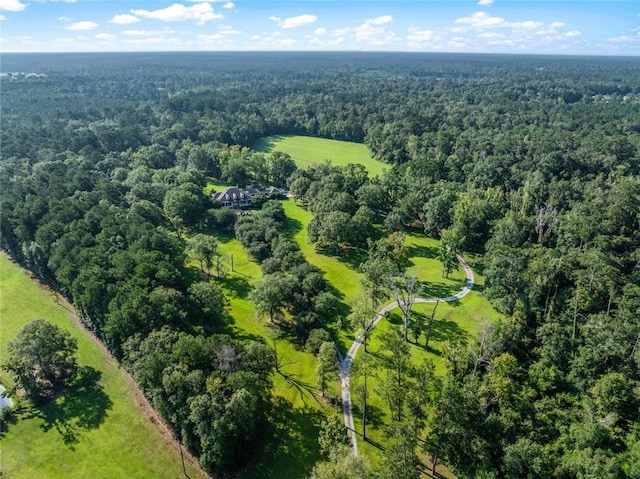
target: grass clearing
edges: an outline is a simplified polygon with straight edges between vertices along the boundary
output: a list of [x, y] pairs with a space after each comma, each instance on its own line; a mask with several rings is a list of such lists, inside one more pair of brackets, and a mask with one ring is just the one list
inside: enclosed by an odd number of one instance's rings
[[[271, 425], [263, 441], [264, 446], [253, 463], [240, 473], [241, 479], [295, 477], [306, 477], [315, 463], [320, 458], [317, 440], [320, 422], [330, 408], [318, 395], [315, 380], [315, 357], [289, 338], [283, 337], [275, 342], [281, 363], [281, 372], [273, 375], [274, 384], [275, 406], [272, 413]], [[228, 309], [231, 322], [220, 332], [227, 332], [238, 338], [264, 341], [273, 346], [272, 332], [273, 326], [268, 323], [267, 319], [256, 315], [255, 307], [248, 297], [254, 283], [263, 277], [259, 264], [251, 258], [240, 242], [231, 234], [207, 231], [218, 239], [223, 273], [219, 279], [212, 279], [219, 283], [230, 302]], [[339, 397], [338, 381], [328, 393], [334, 397]], [[215, 182], [214, 187], [219, 188], [224, 185]]]
[[[178, 447], [161, 434], [148, 413], [140, 407], [140, 400], [130, 380], [114, 359], [107, 355], [86, 333], [70, 321], [71, 307], [60, 299], [60, 306], [55, 302], [53, 293], [43, 288], [3, 253], [0, 257], [0, 347], [1, 361], [5, 361], [8, 343], [24, 325], [34, 319], [42, 318], [68, 331], [78, 342], [78, 361], [80, 366], [95, 368], [102, 376], [95, 390], [72, 390], [54, 402], [39, 409], [29, 408], [18, 414], [18, 420], [3, 431], [0, 441], [2, 452], [1, 473], [12, 478], [27, 478], [42, 477], [53, 478], [85, 477], [118, 478], [174, 478], [184, 476]], [[207, 477], [202, 471], [187, 463], [187, 473], [192, 478]], [[3, 371], [0, 376], [3, 382], [9, 382], [9, 376]]]
[[365, 144], [306, 136], [286, 135], [279, 135], [261, 138], [252, 145], [252, 149], [260, 152], [269, 153], [276, 151], [288, 153], [299, 167], [305, 168], [309, 165], [320, 163], [330, 160], [333, 165], [342, 166], [352, 163], [359, 163], [364, 165], [371, 176], [381, 175], [383, 171], [391, 169], [389, 165], [372, 158]]
[[[410, 335], [410, 360], [412, 365], [417, 366], [426, 360], [434, 361], [436, 375], [440, 377], [444, 375], [446, 367], [443, 351], [443, 347], [447, 341], [453, 343], [457, 341], [466, 347], [473, 342], [486, 323], [497, 322], [503, 316], [494, 310], [487, 299], [475, 290], [459, 301], [438, 304], [432, 328], [428, 349], [423, 348], [427, 334], [423, 331], [417, 343], [413, 342], [414, 338]], [[367, 435], [371, 442], [358, 441], [358, 445], [367, 456], [372, 458], [374, 463], [378, 460], [379, 450], [372, 444], [384, 442], [384, 425], [390, 422], [390, 407], [378, 394], [369, 394], [368, 406]], [[379, 323], [370, 340], [369, 354], [377, 358], [381, 358], [381, 334], [392, 328], [401, 328], [402, 318], [400, 310], [396, 307], [390, 315]], [[427, 323], [433, 311], [435, 303], [420, 303], [413, 306], [412, 315]], [[354, 406], [355, 431], [362, 432], [361, 412], [358, 406], [360, 400], [357, 388], [352, 388], [352, 399]], [[370, 392], [380, 390], [380, 379], [372, 377], [368, 384]], [[438, 465], [438, 472], [445, 477], [455, 477], [442, 465]], [[361, 350], [357, 357], [365, 353]]]
[[[283, 359], [297, 362], [290, 365], [291, 376], [286, 378], [276, 374], [275, 383], [276, 395], [283, 399], [278, 408], [277, 426], [272, 432], [282, 431], [286, 438], [272, 445], [269, 438], [266, 448], [257, 465], [247, 472], [246, 477], [265, 477], [263, 471], [274, 471], [270, 477], [275, 477], [276, 472], [294, 477], [297, 470], [289, 454], [294, 447], [295, 453], [305, 455], [298, 447], [310, 433], [315, 441], [318, 427], [309, 429], [309, 420], [318, 422], [327, 410], [325, 406], [316, 404], [314, 395], [306, 392], [314, 381], [313, 373], [315, 361], [306, 362], [305, 356], [290, 342], [281, 340], [278, 347], [283, 349]], [[446, 341], [472, 342], [486, 321], [496, 321], [500, 316], [480, 293], [485, 279], [475, 271], [476, 289], [460, 301], [452, 303], [440, 303], [437, 309], [428, 349], [424, 349], [425, 332], [416, 345], [411, 345], [411, 362], [417, 366], [426, 359], [434, 360], [436, 372], [441, 377], [445, 371], [445, 362], [442, 356], [442, 349]], [[291, 198], [282, 202], [286, 216], [285, 231], [300, 247], [307, 260], [322, 270], [327, 280], [347, 306], [360, 291], [362, 274], [359, 270], [359, 264], [366, 259], [366, 251], [347, 249], [336, 255], [317, 252], [314, 244], [308, 244], [307, 227], [313, 215]], [[438, 257], [439, 241], [418, 232], [413, 232], [406, 235], [406, 244], [409, 248], [411, 264], [407, 273], [416, 275], [425, 287], [423, 296], [436, 297], [449, 296], [459, 291], [464, 283], [464, 272], [461, 267], [447, 278], [442, 278], [442, 267]], [[234, 292], [229, 290], [232, 301], [231, 309], [238, 331], [254, 331], [257, 336], [268, 337], [268, 327], [265, 320], [256, 320], [251, 303], [241, 298], [233, 298]], [[389, 422], [389, 406], [376, 394], [371, 394], [368, 433], [373, 442], [384, 443], [383, 425]], [[258, 280], [260, 276], [259, 267], [253, 262], [236, 239], [221, 239], [221, 253], [245, 260], [246, 270], [239, 272]], [[370, 348], [375, 355], [380, 347], [380, 334], [392, 327], [401, 327], [400, 311], [396, 308], [389, 317], [380, 322], [371, 339]], [[330, 325], [343, 351], [349, 348], [355, 338], [352, 332], [345, 327], [337, 332], [335, 325]], [[434, 303], [415, 304], [413, 314], [427, 322], [431, 314]], [[374, 445], [360, 441], [359, 446], [375, 465], [381, 456]], [[356, 430], [362, 431], [358, 407], [354, 411]], [[371, 379], [370, 392], [380, 388], [377, 379]], [[438, 471], [447, 477], [451, 477], [445, 467], [439, 466]], [[473, 268], [477, 258], [470, 255], [466, 258]], [[352, 398], [357, 405], [357, 391], [352, 388]], [[212, 182], [212, 187], [221, 188], [222, 184]], [[284, 453], [285, 459], [279, 458]]]

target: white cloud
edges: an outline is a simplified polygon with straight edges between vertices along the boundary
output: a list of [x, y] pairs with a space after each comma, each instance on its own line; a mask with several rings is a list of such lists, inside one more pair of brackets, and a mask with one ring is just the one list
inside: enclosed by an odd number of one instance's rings
[[456, 30], [459, 32], [467, 31], [470, 29], [481, 29], [499, 26], [503, 26], [506, 24], [506, 20], [501, 17], [495, 17], [490, 15], [485, 12], [477, 12], [469, 16], [456, 19], [453, 23], [457, 24], [468, 25], [468, 27], [462, 27]]
[[[543, 28], [545, 26], [544, 22], [530, 20], [518, 22], [509, 22], [504, 18], [490, 15], [485, 12], [477, 12], [469, 16], [456, 19], [454, 23], [461, 26], [452, 28], [453, 33], [464, 33], [473, 30], [480, 31], [497, 28], [511, 28], [514, 34], [524, 34], [525, 32]], [[558, 22], [554, 22], [545, 30], [541, 30], [535, 34], [539, 35], [552, 33], [556, 33], [556, 29], [564, 25], [564, 23]]]
[[336, 29], [332, 31], [331, 35], [336, 37], [343, 36], [347, 35], [350, 31], [350, 29], [348, 28], [343, 28], [339, 29]]
[[252, 44], [250, 45], [251, 49], [263, 50], [276, 49], [287, 49], [297, 44], [298, 40], [291, 38], [282, 38], [282, 33], [279, 31], [268, 33], [264, 33], [261, 35], [253, 35], [251, 38]]
[[314, 30], [314, 34], [317, 35], [326, 35], [327, 33], [327, 29], [323, 27], [322, 28], [318, 28]]
[[177, 33], [177, 30], [170, 28], [162, 30], [126, 30], [122, 32], [123, 35], [130, 36], [159, 36], [169, 34], [173, 34]]
[[59, 44], [71, 44], [77, 42], [77, 39], [73, 37], [57, 37], [59, 38], [55, 38], [54, 41]]
[[68, 17], [64, 16], [60, 16], [59, 18], [58, 16], [58, 20], [64, 22], [69, 22], [71, 19]]
[[91, 21], [80, 21], [82, 22], [77, 22], [72, 24], [67, 27], [65, 27], [66, 30], [77, 31], [92, 30], [100, 26], [96, 23]]
[[159, 37], [136, 38], [132, 38], [122, 39], [121, 42], [122, 43], [130, 45], [139, 45], [143, 46], [147, 45], [151, 46], [155, 49], [157, 45], [161, 45], [163, 49], [168, 49], [169, 47], [176, 48], [184, 48], [185, 44], [180, 38], [159, 36]]
[[0, 15], [0, 21], [2, 21], [6, 20], [7, 17], [4, 15]]
[[224, 18], [223, 14], [215, 13], [210, 3], [198, 3], [188, 7], [181, 4], [174, 4], [165, 8], [151, 11], [149, 10], [140, 10], [132, 9], [130, 12], [135, 15], [146, 18], [154, 19], [169, 22], [177, 21], [196, 20], [198, 25], [202, 25], [206, 22], [212, 20], [218, 20]]
[[118, 14], [120, 15], [116, 15], [108, 22], [111, 23], [123, 25], [136, 23], [141, 21], [140, 20], [140, 19], [135, 16], [128, 14]]
[[167, 40], [161, 37], [150, 37], [152, 38], [132, 39], [123, 39], [122, 42], [128, 44], [144, 45], [145, 44], [158, 44], [163, 43]]
[[21, 0], [0, 0], [0, 10], [3, 10], [17, 12], [22, 11], [26, 8], [28, 4], [19, 2]]
[[228, 36], [222, 33], [215, 34], [205, 34], [197, 35], [197, 44], [200, 49], [204, 48], [227, 49], [233, 48], [235, 45], [234, 40]]
[[509, 27], [516, 29], [532, 29], [539, 28], [544, 26], [543, 22], [530, 21], [526, 21], [524, 22], [517, 22], [507, 23], [506, 25]]
[[640, 49], [640, 27], [633, 29], [626, 32], [616, 36], [608, 38], [606, 41], [609, 44], [632, 44], [633, 46], [637, 45]]
[[388, 44], [396, 41], [395, 33], [386, 29], [387, 25], [392, 22], [392, 15], [385, 15], [366, 20], [364, 23], [355, 28], [355, 32], [357, 41], [372, 46], [379, 46]]
[[232, 2], [228, 2], [223, 5], [222, 4], [222, 8], [227, 9], [231, 9], [235, 8], [235, 4]]
[[284, 29], [299, 27], [309, 25], [316, 22], [318, 18], [316, 15], [306, 14], [296, 16], [283, 19], [281, 17], [273, 16], [269, 17], [270, 20], [277, 22], [280, 27]]
[[479, 0], [477, 4], [483, 6], [488, 6], [493, 4], [494, 2], [494, 0]]
[[488, 39], [501, 39], [505, 38], [505, 34], [504, 33], [494, 32], [485, 32], [478, 35], [479, 38]]
[[393, 19], [391, 15], [383, 15], [385, 16], [374, 17], [376, 18], [366, 20], [365, 23], [367, 23], [373, 25], [384, 25], [392, 22], [392, 18]]
[[220, 30], [220, 34], [225, 35], [235, 35], [243, 33], [239, 30], [237, 30], [233, 27], [228, 25], [221, 25], [219, 29]]
[[423, 48], [429, 45], [433, 45], [433, 43], [439, 41], [441, 37], [433, 32], [432, 30], [422, 30], [415, 26], [411, 26], [408, 30], [408, 34], [406, 38], [408, 46], [415, 48]]
[[96, 34], [95, 37], [96, 39], [106, 41], [110, 41], [115, 39], [118, 38], [114, 35], [106, 33], [98, 33], [100, 34]]
[[[339, 46], [343, 44], [345, 40], [344, 36], [331, 37], [327, 40], [320, 39], [320, 36], [326, 36], [326, 29], [322, 28], [317, 28], [314, 35], [308, 35], [306, 38], [308, 39], [308, 43], [312, 45], [316, 45], [320, 47], [335, 47]], [[320, 31], [320, 33], [317, 32]]]
[[215, 34], [207, 35], [201, 34], [203, 35], [197, 35], [197, 38], [201, 41], [209, 43], [214, 42], [221, 40], [225, 38], [224, 35], [220, 34]]
[[454, 33], [466, 34], [450, 40], [448, 46], [455, 49], [465, 51], [558, 51], [569, 48], [570, 44], [576, 44], [577, 37], [581, 37], [581, 31], [575, 30], [562, 32], [566, 26], [564, 22], [556, 21], [548, 23], [535, 20], [512, 21], [480, 11], [466, 17], [458, 18], [455, 22], [456, 26], [450, 30]]

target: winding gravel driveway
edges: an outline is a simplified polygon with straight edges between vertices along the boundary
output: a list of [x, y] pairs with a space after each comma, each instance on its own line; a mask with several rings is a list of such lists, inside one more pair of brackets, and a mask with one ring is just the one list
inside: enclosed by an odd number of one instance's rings
[[[340, 367], [341, 387], [344, 421], [349, 434], [353, 450], [353, 455], [358, 455], [357, 439], [352, 412], [352, 408], [350, 390], [350, 376], [351, 364], [362, 344], [362, 337], [357, 337], [344, 358], [338, 351], [340, 362]], [[457, 258], [464, 270], [465, 274], [465, 282], [463, 288], [457, 293], [451, 296], [440, 298], [417, 298], [414, 303], [433, 303], [437, 301], [445, 302], [449, 302], [458, 300], [470, 293], [474, 285], [474, 274], [472, 269], [463, 259], [459, 254]], [[386, 313], [394, 309], [398, 306], [398, 302], [395, 301], [381, 308], [375, 316], [374, 327]]]

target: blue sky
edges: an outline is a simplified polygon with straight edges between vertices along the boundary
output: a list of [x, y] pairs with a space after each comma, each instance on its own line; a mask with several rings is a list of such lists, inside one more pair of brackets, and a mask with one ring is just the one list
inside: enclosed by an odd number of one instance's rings
[[276, 1], [210, 0], [0, 0], [0, 50], [6, 52], [135, 51], [236, 51], [240, 50], [401, 51], [505, 53], [629, 55], [640, 56], [640, 0], [544, 0], [540, 1], [514, 0], [386, 0], [320, 0]]

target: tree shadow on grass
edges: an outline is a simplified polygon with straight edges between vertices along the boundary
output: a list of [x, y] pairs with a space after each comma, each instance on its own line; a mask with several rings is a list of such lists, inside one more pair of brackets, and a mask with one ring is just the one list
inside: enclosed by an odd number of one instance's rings
[[409, 248], [409, 258], [416, 257], [420, 257], [424, 258], [435, 259], [439, 257], [439, 253], [438, 248], [434, 247], [423, 246], [411, 245]]
[[441, 282], [424, 282], [423, 285], [423, 289], [422, 296], [432, 298], [443, 298], [454, 295], [459, 292], [463, 288], [462, 284], [453, 284]]
[[402, 326], [403, 324], [403, 320], [401, 315], [397, 313], [393, 312], [395, 313], [388, 313], [386, 317], [387, 320], [390, 324], [398, 326]]
[[294, 236], [301, 231], [303, 227], [303, 223], [297, 219], [286, 216], [284, 223], [284, 230], [288, 238], [292, 241], [294, 241]]
[[[385, 414], [381, 408], [367, 403], [367, 414], [366, 421], [367, 429], [371, 428], [380, 429], [385, 425]], [[353, 405], [352, 411], [354, 418], [358, 418], [361, 419], [362, 415], [362, 410], [359, 405]]]
[[442, 342], [448, 340], [451, 342], [458, 342], [464, 346], [468, 343], [469, 336], [468, 332], [463, 329], [454, 321], [442, 319], [440, 320], [436, 319], [433, 323], [431, 339], [435, 341]]
[[8, 432], [11, 426], [16, 424], [19, 415], [25, 411], [24, 406], [13, 407], [13, 405], [10, 409], [4, 410], [0, 416], [0, 439], [2, 439]]
[[251, 466], [242, 476], [250, 478], [279, 479], [289, 477], [308, 477], [314, 465], [320, 458], [318, 438], [321, 420], [324, 416], [321, 411], [309, 407], [297, 408], [283, 398], [276, 397], [271, 411], [269, 424], [263, 442], [265, 446], [258, 461]]
[[227, 275], [218, 279], [219, 284], [234, 298], [245, 299], [253, 288], [247, 277], [236, 275]]
[[283, 373], [281, 373], [290, 388], [295, 388], [298, 392], [301, 400], [305, 407], [308, 407], [307, 401], [310, 399], [319, 404], [322, 405], [317, 395], [317, 388], [296, 378], [295, 375], [291, 375]]
[[107, 411], [112, 408], [113, 403], [100, 384], [101, 372], [90, 367], [86, 366], [80, 368], [77, 377], [63, 395], [48, 403], [31, 409], [28, 417], [38, 417], [42, 419], [41, 429], [45, 432], [56, 430], [62, 437], [64, 444], [73, 449], [75, 444], [79, 443], [84, 432], [98, 428], [104, 421], [107, 416]]
[[368, 259], [368, 252], [364, 249], [352, 247], [341, 247], [337, 253], [335, 249], [329, 248], [320, 252], [326, 256], [334, 258], [348, 266], [353, 270], [358, 271], [362, 263]]
[[258, 140], [251, 146], [252, 149], [258, 151], [266, 153], [272, 153], [275, 149], [276, 144], [286, 138], [282, 135], [275, 135], [273, 136], [265, 137]]

